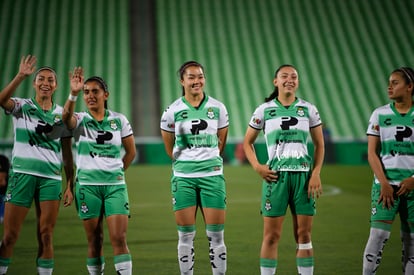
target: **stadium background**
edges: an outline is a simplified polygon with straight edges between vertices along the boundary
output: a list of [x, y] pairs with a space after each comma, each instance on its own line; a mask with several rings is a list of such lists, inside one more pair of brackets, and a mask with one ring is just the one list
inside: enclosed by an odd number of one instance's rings
[[[110, 109], [126, 114], [133, 126], [139, 151], [137, 163], [168, 163], [159, 134], [159, 118], [164, 108], [181, 93], [177, 72], [178, 67], [187, 60], [197, 60], [205, 66], [207, 79], [206, 92], [227, 104], [231, 123], [225, 158], [229, 163], [236, 163], [237, 144], [241, 141], [252, 111], [273, 90], [272, 81], [274, 71], [281, 64], [290, 63], [297, 67], [300, 77], [299, 96], [317, 105], [329, 132], [332, 143], [328, 143], [328, 159], [336, 163], [357, 164], [366, 162], [366, 145], [365, 132], [370, 113], [374, 108], [387, 102], [386, 88], [388, 75], [395, 68], [401, 66], [414, 66], [414, 34], [412, 27], [414, 1], [404, 0], [311, 0], [212, 0], [208, 1], [160, 0], [59, 0], [3, 0], [0, 4], [0, 86], [4, 87], [17, 73], [20, 56], [30, 54], [38, 56], [38, 66], [48, 65], [57, 70], [59, 86], [54, 98], [57, 103], [63, 104], [69, 92], [68, 72], [75, 66], [81, 65], [85, 68], [86, 76], [99, 75], [106, 79], [111, 92], [109, 102]], [[13, 133], [11, 119], [0, 113], [0, 151], [10, 155]], [[16, 92], [16, 96], [29, 97], [34, 94], [30, 80], [26, 80]], [[261, 140], [257, 148], [260, 156], [265, 159], [265, 151]], [[85, 109], [80, 99], [77, 110]]]

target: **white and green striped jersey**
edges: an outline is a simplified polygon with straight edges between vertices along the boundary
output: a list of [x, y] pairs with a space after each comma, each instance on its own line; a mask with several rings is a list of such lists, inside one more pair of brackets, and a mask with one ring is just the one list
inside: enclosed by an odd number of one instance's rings
[[[370, 118], [367, 131], [367, 135], [379, 136], [381, 144], [380, 158], [383, 165], [386, 176], [390, 184], [397, 185], [405, 178], [410, 177], [414, 175], [414, 107], [411, 107], [410, 111], [404, 115], [400, 114], [395, 108], [393, 102], [375, 109]], [[376, 177], [375, 181], [378, 185], [379, 183]]]
[[27, 174], [60, 180], [62, 179], [62, 157], [60, 137], [70, 137], [71, 133], [65, 126], [62, 121], [62, 107], [53, 103], [51, 110], [45, 111], [39, 106], [35, 99], [25, 99], [15, 97], [11, 99], [15, 102], [14, 109], [5, 113], [13, 115], [14, 135], [14, 143], [12, 155], [12, 168], [15, 172]]
[[257, 107], [253, 114], [248, 126], [258, 130], [263, 130], [267, 148], [268, 158], [267, 163], [272, 170], [279, 171], [309, 171], [312, 164], [312, 158], [309, 154], [307, 145], [311, 128], [321, 125], [321, 120], [317, 109], [314, 105], [299, 98], [297, 98], [289, 107], [285, 107], [277, 100], [266, 102]]
[[198, 108], [192, 106], [182, 97], [173, 102], [164, 112], [161, 118], [160, 128], [165, 131], [175, 133], [175, 142], [173, 150], [173, 172], [175, 176], [186, 177], [199, 177], [219, 175], [223, 174], [223, 161], [220, 155], [217, 134], [218, 130], [229, 126], [228, 112], [224, 104], [213, 98], [206, 95]]
[[74, 136], [77, 148], [76, 164], [77, 166], [77, 179], [81, 185], [112, 185], [125, 184], [123, 164], [123, 152], [122, 139], [127, 137], [133, 134], [130, 124], [126, 117], [122, 114], [107, 110], [106, 109], [103, 121], [98, 121], [93, 118], [89, 112], [74, 113], [77, 120], [77, 125], [74, 131]]

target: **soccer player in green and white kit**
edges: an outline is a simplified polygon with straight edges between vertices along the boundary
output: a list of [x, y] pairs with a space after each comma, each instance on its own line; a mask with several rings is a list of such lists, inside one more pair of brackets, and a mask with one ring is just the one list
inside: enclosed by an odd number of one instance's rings
[[54, 263], [53, 238], [53, 230], [57, 220], [60, 201], [62, 197], [62, 166], [64, 166], [67, 182], [67, 186], [63, 196], [64, 206], [71, 205], [73, 198], [72, 189], [73, 163], [71, 147], [71, 133], [62, 122], [62, 107], [54, 103], [52, 97], [57, 88], [57, 80], [55, 71], [48, 67], [42, 67], [35, 72], [33, 84], [36, 94], [33, 98], [25, 98], [12, 97], [13, 93], [24, 79], [35, 71], [35, 66], [37, 61], [35, 56], [29, 55], [21, 58], [18, 75], [0, 92], [0, 104], [6, 113], [13, 116], [14, 134], [14, 143], [12, 157], [12, 167], [9, 177], [9, 182], [6, 194], [6, 199], [3, 236], [0, 247], [0, 274], [6, 274], [15, 245], [25, 218], [34, 200], [37, 216], [37, 236], [39, 245], [37, 259], [37, 272], [41, 275], [52, 274]]
[[226, 107], [220, 102], [204, 93], [205, 78], [203, 66], [196, 61], [188, 61], [181, 66], [179, 70], [180, 82], [183, 89], [183, 96], [174, 101], [164, 112], [161, 119], [160, 128], [166, 151], [173, 161], [173, 176], [171, 180], [171, 189], [175, 216], [178, 232], [178, 258], [181, 274], [189, 275], [193, 274], [194, 256], [193, 242], [196, 231], [195, 225], [197, 208], [201, 207], [206, 227], [206, 232], [210, 247], [210, 259], [213, 275], [226, 274], [226, 247], [224, 241], [224, 229], [226, 202], [225, 180], [223, 176], [223, 161], [221, 157], [226, 141], [229, 123]]
[[[254, 112], [245, 135], [243, 146], [247, 158], [254, 169], [264, 180], [262, 184], [262, 204], [261, 208], [264, 224], [264, 231], [260, 257], [260, 269], [262, 275], [270, 275], [275, 274], [278, 262], [278, 244], [281, 234], [283, 221], [288, 205], [291, 210], [294, 228], [294, 234], [297, 245], [296, 258], [298, 273], [302, 275], [308, 275], [313, 274], [314, 259], [311, 238], [312, 220], [315, 213], [315, 199], [321, 194], [322, 190], [320, 175], [324, 157], [324, 144], [321, 119], [315, 106], [295, 96], [299, 83], [299, 78], [296, 69], [291, 65], [282, 65], [276, 70], [273, 82], [275, 90]], [[268, 159], [267, 164], [260, 164], [254, 150], [254, 143], [262, 129], [266, 140]], [[309, 133], [314, 145], [314, 158], [308, 153], [307, 144]]]
[[[73, 129], [77, 148], [76, 164], [77, 168], [75, 197], [79, 216], [82, 219], [88, 242], [88, 250], [87, 267], [89, 274], [103, 274], [105, 264], [103, 253], [103, 220], [105, 219], [108, 226], [110, 240], [113, 248], [115, 269], [118, 275], [132, 275], [132, 261], [126, 238], [128, 225], [129, 205], [127, 187], [124, 174], [136, 155], [135, 141], [132, 129], [127, 119], [123, 114], [107, 109], [107, 100], [109, 93], [107, 85], [102, 78], [95, 76], [84, 81], [83, 69], [77, 66], [71, 74], [71, 92], [64, 106], [65, 112], [63, 118], [69, 129]], [[83, 88], [83, 98], [88, 110], [83, 112], [74, 113], [75, 104], [78, 94]], [[125, 153], [121, 154], [123, 148]]]
[[371, 196], [371, 217], [370, 234], [363, 255], [363, 275], [371, 275], [376, 273], [382, 257], [384, 247], [390, 236], [391, 227], [397, 213], [399, 213], [401, 224], [401, 236], [403, 249], [402, 262], [403, 275], [414, 275], [414, 151], [414, 107], [413, 103], [414, 79], [414, 69], [407, 67], [402, 67], [393, 71], [389, 77], [388, 90], [388, 96], [393, 102], [375, 109], [370, 118], [367, 131], [368, 139], [368, 160], [374, 175]]

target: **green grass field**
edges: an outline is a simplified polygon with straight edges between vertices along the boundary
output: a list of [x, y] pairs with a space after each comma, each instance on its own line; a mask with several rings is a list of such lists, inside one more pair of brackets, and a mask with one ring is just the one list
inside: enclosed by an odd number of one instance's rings
[[[362, 254], [369, 233], [370, 191], [372, 176], [368, 166], [343, 166], [325, 165], [322, 174], [324, 194], [317, 202], [317, 214], [314, 219], [313, 240], [315, 255], [315, 275], [347, 274], [352, 275], [361, 274]], [[131, 216], [128, 234], [128, 244], [133, 257], [134, 274], [151, 275], [166, 275], [179, 274], [176, 256], [177, 234], [171, 206], [169, 190], [170, 166], [132, 166], [127, 172], [127, 176], [131, 207]], [[228, 275], [252, 275], [259, 274], [259, 252], [262, 234], [262, 220], [259, 213], [260, 191], [260, 179], [250, 166], [225, 166], [225, 175], [227, 180], [228, 208], [227, 221], [225, 227], [225, 239], [228, 250]], [[61, 209], [54, 237], [55, 251], [55, 275], [70, 275], [86, 274], [86, 257], [87, 247], [82, 225], [76, 214], [75, 207]], [[32, 209], [26, 219], [20, 238], [17, 243], [8, 275], [36, 274], [35, 259], [37, 251], [34, 208]], [[297, 274], [295, 263], [295, 243], [293, 238], [290, 214], [287, 214], [279, 250], [279, 264], [277, 274], [289, 275]], [[386, 246], [381, 266], [377, 274], [381, 275], [400, 274], [400, 259], [399, 220], [393, 227], [391, 238]], [[197, 232], [195, 246], [196, 256], [195, 275], [211, 274], [208, 258], [208, 245], [201, 215], [198, 215]], [[115, 274], [111, 248], [105, 231], [106, 274]]]

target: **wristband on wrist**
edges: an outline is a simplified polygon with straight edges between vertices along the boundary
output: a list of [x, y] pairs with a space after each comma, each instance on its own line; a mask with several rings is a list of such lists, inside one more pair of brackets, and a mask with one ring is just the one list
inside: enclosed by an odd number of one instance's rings
[[71, 94], [69, 94], [68, 100], [74, 102], [76, 102], [78, 96], [75, 96]]

